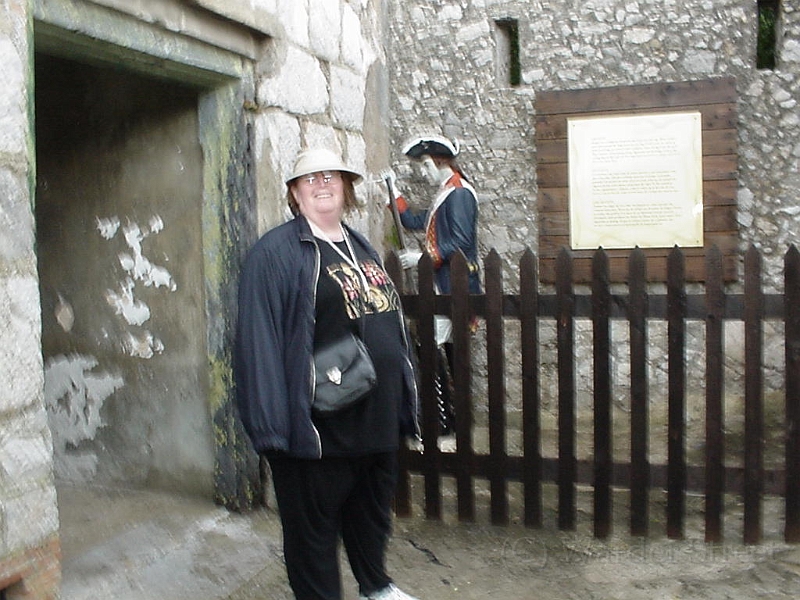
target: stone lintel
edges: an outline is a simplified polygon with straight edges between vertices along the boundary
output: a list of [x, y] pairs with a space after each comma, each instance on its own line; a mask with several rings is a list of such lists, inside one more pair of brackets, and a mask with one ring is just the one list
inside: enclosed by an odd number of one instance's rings
[[124, 66], [151, 75], [160, 75], [203, 86], [215, 85], [242, 75], [244, 61], [258, 59], [265, 38], [246, 28], [202, 10], [174, 2], [155, 2], [148, 0], [133, 7], [119, 0], [73, 0], [67, 3], [60, 0], [34, 0], [34, 29], [36, 50], [63, 57]]

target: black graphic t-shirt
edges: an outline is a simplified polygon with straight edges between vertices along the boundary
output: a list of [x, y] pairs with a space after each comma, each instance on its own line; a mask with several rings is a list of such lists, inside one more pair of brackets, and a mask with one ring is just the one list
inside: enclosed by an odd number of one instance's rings
[[[373, 261], [355, 239], [350, 238], [359, 265], [366, 279], [368, 290], [364, 290], [363, 280], [357, 270], [349, 264], [326, 241], [316, 240], [320, 250], [320, 274], [317, 287], [316, 312], [315, 347], [319, 347], [342, 336], [349, 331], [361, 336], [371, 355], [377, 373], [377, 386], [366, 399], [353, 407], [329, 417], [313, 419], [321, 437], [323, 456], [350, 456], [395, 450], [399, 445], [398, 413], [403, 396], [403, 366], [404, 354], [399, 314], [400, 300], [395, 287], [383, 269]], [[335, 243], [341, 252], [350, 256], [346, 242]]]

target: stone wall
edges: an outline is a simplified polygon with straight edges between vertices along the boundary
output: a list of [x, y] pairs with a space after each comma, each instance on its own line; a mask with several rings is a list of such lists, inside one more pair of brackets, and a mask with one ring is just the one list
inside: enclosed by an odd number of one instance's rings
[[[462, 141], [461, 162], [474, 179], [481, 200], [479, 230], [482, 257], [494, 247], [504, 260], [506, 288], [515, 291], [518, 260], [525, 247], [537, 251], [535, 100], [538, 92], [730, 77], [735, 77], [739, 98], [739, 214], [741, 255], [751, 243], [764, 254], [765, 291], [782, 290], [782, 257], [790, 245], [800, 242], [797, 220], [800, 191], [800, 108], [796, 102], [800, 94], [800, 8], [795, 1], [782, 1], [777, 66], [773, 71], [756, 69], [757, 5], [752, 0], [604, 0], [592, 1], [415, 0], [390, 4], [387, 50], [390, 56], [392, 159], [406, 195], [424, 207], [430, 191], [414, 174], [398, 150], [406, 136], [432, 128]], [[577, 361], [579, 403], [591, 406], [591, 333], [586, 322], [577, 329]], [[665, 396], [665, 328], [654, 327], [650, 333], [650, 391], [657, 400]], [[522, 82], [512, 87], [503, 64], [507, 55], [497, 21], [517, 20]], [[732, 324], [726, 333], [729, 396], [741, 396], [742, 327]], [[545, 407], [552, 406], [556, 393], [554, 326], [543, 324], [542, 382]], [[782, 345], [767, 326], [765, 354], [767, 391], [781, 389]], [[621, 353], [614, 356], [615, 395], [625, 411], [630, 374], [623, 344]], [[478, 335], [474, 355], [476, 403], [485, 395], [484, 352]], [[688, 364], [703, 364], [702, 330], [689, 329]], [[520, 398], [517, 366], [509, 358], [508, 397], [513, 407]], [[514, 325], [509, 325], [508, 357], [515, 356]], [[700, 399], [702, 385], [694, 378], [689, 393]], [[624, 323], [613, 334], [623, 343], [627, 337]], [[741, 282], [728, 287], [731, 292], [741, 292]]]
[[278, 14], [285, 30], [285, 37], [273, 40], [268, 49], [270, 60], [261, 61], [253, 119], [255, 131], [255, 163], [259, 169], [257, 180], [259, 207], [258, 230], [262, 232], [286, 218], [286, 205], [274, 199], [285, 197], [284, 179], [289, 174], [297, 152], [305, 146], [326, 146], [340, 151], [351, 166], [367, 175], [365, 183], [355, 189], [364, 209], [350, 218], [356, 226], [368, 233], [376, 233], [380, 242], [381, 213], [368, 210], [375, 195], [381, 193], [373, 178], [388, 162], [387, 72], [383, 47], [383, 3], [360, 0], [345, 2], [311, 2], [307, 8], [301, 3], [283, 0]]
[[[767, 267], [771, 286], [779, 285], [781, 265], [777, 259], [800, 238], [795, 222], [800, 182], [798, 173], [800, 116], [798, 105], [800, 20], [796, 3], [783, 1], [776, 70], [755, 69], [757, 8], [750, 0], [686, 0], [666, 2], [608, 0], [589, 2], [464, 0], [458, 3], [423, 0], [391, 4], [388, 45], [391, 54], [392, 126], [393, 159], [402, 175], [410, 175], [397, 149], [407, 135], [432, 127], [463, 140], [462, 161], [476, 181], [482, 201], [481, 212], [482, 247], [495, 249], [508, 261], [517, 261], [522, 248], [537, 246], [534, 126], [536, 93], [542, 91], [591, 88], [735, 76], [740, 99], [740, 168], [739, 215], [742, 249], [753, 243], [771, 258]], [[508, 18], [518, 20], [522, 83], [516, 87], [498, 79], [497, 21]], [[407, 186], [424, 198], [424, 189], [410, 177]]]
[[0, 22], [0, 78], [3, 82], [0, 94], [0, 224], [3, 232], [0, 242], [0, 383], [0, 396], [0, 590], [10, 590], [9, 598], [55, 598], [60, 577], [58, 533], [59, 520], [53, 483], [52, 442], [43, 401], [43, 369], [40, 345], [40, 314], [32, 193], [35, 170], [30, 115], [32, 49], [27, 34], [30, 29], [30, 14], [26, 0], [12, 0], [4, 4], [4, 17]]
[[[33, 15], [38, 18], [36, 45], [51, 41], [56, 47], [85, 41], [81, 34], [103, 41], [99, 55], [89, 56], [140, 70], [161, 69], [160, 75], [202, 88], [199, 115], [205, 165], [203, 227], [210, 398], [217, 444], [227, 444], [236, 431], [231, 425], [229, 348], [237, 263], [258, 234], [285, 219], [283, 180], [302, 145], [333, 145], [368, 178], [356, 191], [367, 208], [353, 216], [353, 223], [380, 244], [386, 223], [376, 173], [393, 162], [409, 198], [426, 199], [427, 191], [398, 153], [398, 145], [408, 136], [433, 127], [463, 142], [462, 162], [477, 184], [481, 202], [481, 254], [495, 247], [506, 262], [508, 287], [515, 289], [515, 265], [525, 247], [536, 250], [535, 103], [537, 91], [735, 76], [740, 96], [740, 206], [741, 248], [754, 244], [764, 252], [769, 286], [780, 289], [780, 259], [789, 244], [796, 243], [800, 113], [796, 103], [800, 65], [800, 14], [794, 2], [783, 2], [778, 66], [773, 72], [755, 69], [756, 8], [751, 0], [610, 0], [584, 1], [414, 0], [387, 3], [379, 0], [202, 0], [129, 3], [123, 0], [6, 0], [0, 9], [0, 108], [0, 298], [0, 362], [4, 392], [0, 398], [0, 587], [12, 598], [55, 598], [58, 578], [58, 518], [52, 460], [52, 441], [45, 410], [34, 208], [33, 67]], [[518, 20], [522, 84], [508, 84], [496, 21]], [[69, 28], [70, 19], [87, 11], [98, 16], [89, 32]], [[216, 468], [236, 471], [242, 448], [236, 446]], [[543, 372], [552, 371], [552, 353], [544, 352]], [[775, 362], [779, 347], [769, 347], [767, 360]], [[654, 357], [656, 383], [665, 376]], [[585, 347], [591, 339], [584, 329], [577, 334]], [[624, 380], [624, 359], [614, 367]], [[652, 342], [656, 357], [663, 334]], [[779, 386], [779, 369], [768, 380]], [[480, 347], [475, 360], [481, 370]]]
[[[196, 117], [203, 169], [197, 211], [202, 214], [202, 251], [193, 258], [204, 280], [183, 289], [207, 320], [206, 331], [195, 327], [192, 343], [207, 348], [208, 373], [192, 366], [183, 377], [201, 382], [192, 389], [206, 390], [207, 422], [200, 428], [214, 438], [197, 442], [217, 445], [217, 462], [198, 475], [217, 484], [218, 500], [237, 507], [252, 501], [253, 465], [232, 409], [230, 349], [239, 261], [258, 235], [285, 218], [285, 178], [301, 146], [325, 144], [341, 150], [352, 165], [368, 174], [385, 167], [388, 155], [387, 73], [383, 53], [384, 4], [375, 0], [164, 0], [132, 3], [125, 0], [11, 0], [0, 5], [0, 67], [4, 84], [0, 93], [0, 220], [4, 233], [0, 242], [0, 363], [4, 393], [0, 397], [0, 590], [4, 598], [57, 598], [60, 573], [59, 520], [53, 464], [53, 438], [48, 423], [42, 342], [42, 311], [64, 323], [41, 299], [37, 257], [35, 140], [34, 51], [84, 64], [104, 65], [190, 87], [198, 94]], [[352, 217], [361, 230], [380, 232], [382, 213], [363, 209]], [[183, 355], [154, 345], [158, 361], [181, 373]], [[150, 363], [142, 361], [133, 369], [166, 390], [176, 381], [161, 381]], [[117, 390], [108, 388], [109, 400], [93, 419], [101, 432]], [[373, 181], [356, 190], [366, 207], [380, 190]], [[66, 377], [64, 401], [89, 392]], [[89, 235], [103, 235], [104, 219], [83, 222]], [[98, 316], [87, 311], [69, 315], [84, 326]], [[172, 158], [173, 150], [166, 142], [160, 150]], [[104, 342], [109, 350], [118, 340], [112, 335]], [[164, 303], [158, 300], [151, 305], [163, 314]], [[185, 237], [179, 234], [171, 240], [179, 246]]]

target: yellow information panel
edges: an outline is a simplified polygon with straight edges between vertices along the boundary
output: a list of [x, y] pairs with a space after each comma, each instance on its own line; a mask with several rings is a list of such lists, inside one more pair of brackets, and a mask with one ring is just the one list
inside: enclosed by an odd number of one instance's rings
[[702, 154], [701, 116], [699, 112], [681, 112], [598, 118], [576, 118], [568, 120], [570, 241], [572, 249], [618, 248], [697, 247], [703, 245]]

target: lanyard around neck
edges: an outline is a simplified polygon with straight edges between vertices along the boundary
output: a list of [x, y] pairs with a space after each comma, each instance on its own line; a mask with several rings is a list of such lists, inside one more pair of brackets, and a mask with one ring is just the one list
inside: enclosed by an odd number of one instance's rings
[[369, 300], [369, 286], [366, 276], [361, 268], [351, 242], [350, 237], [346, 230], [340, 225], [341, 232], [350, 256], [346, 255], [319, 227], [309, 221], [313, 234], [320, 239], [324, 241], [352, 267], [359, 275], [365, 295]]

